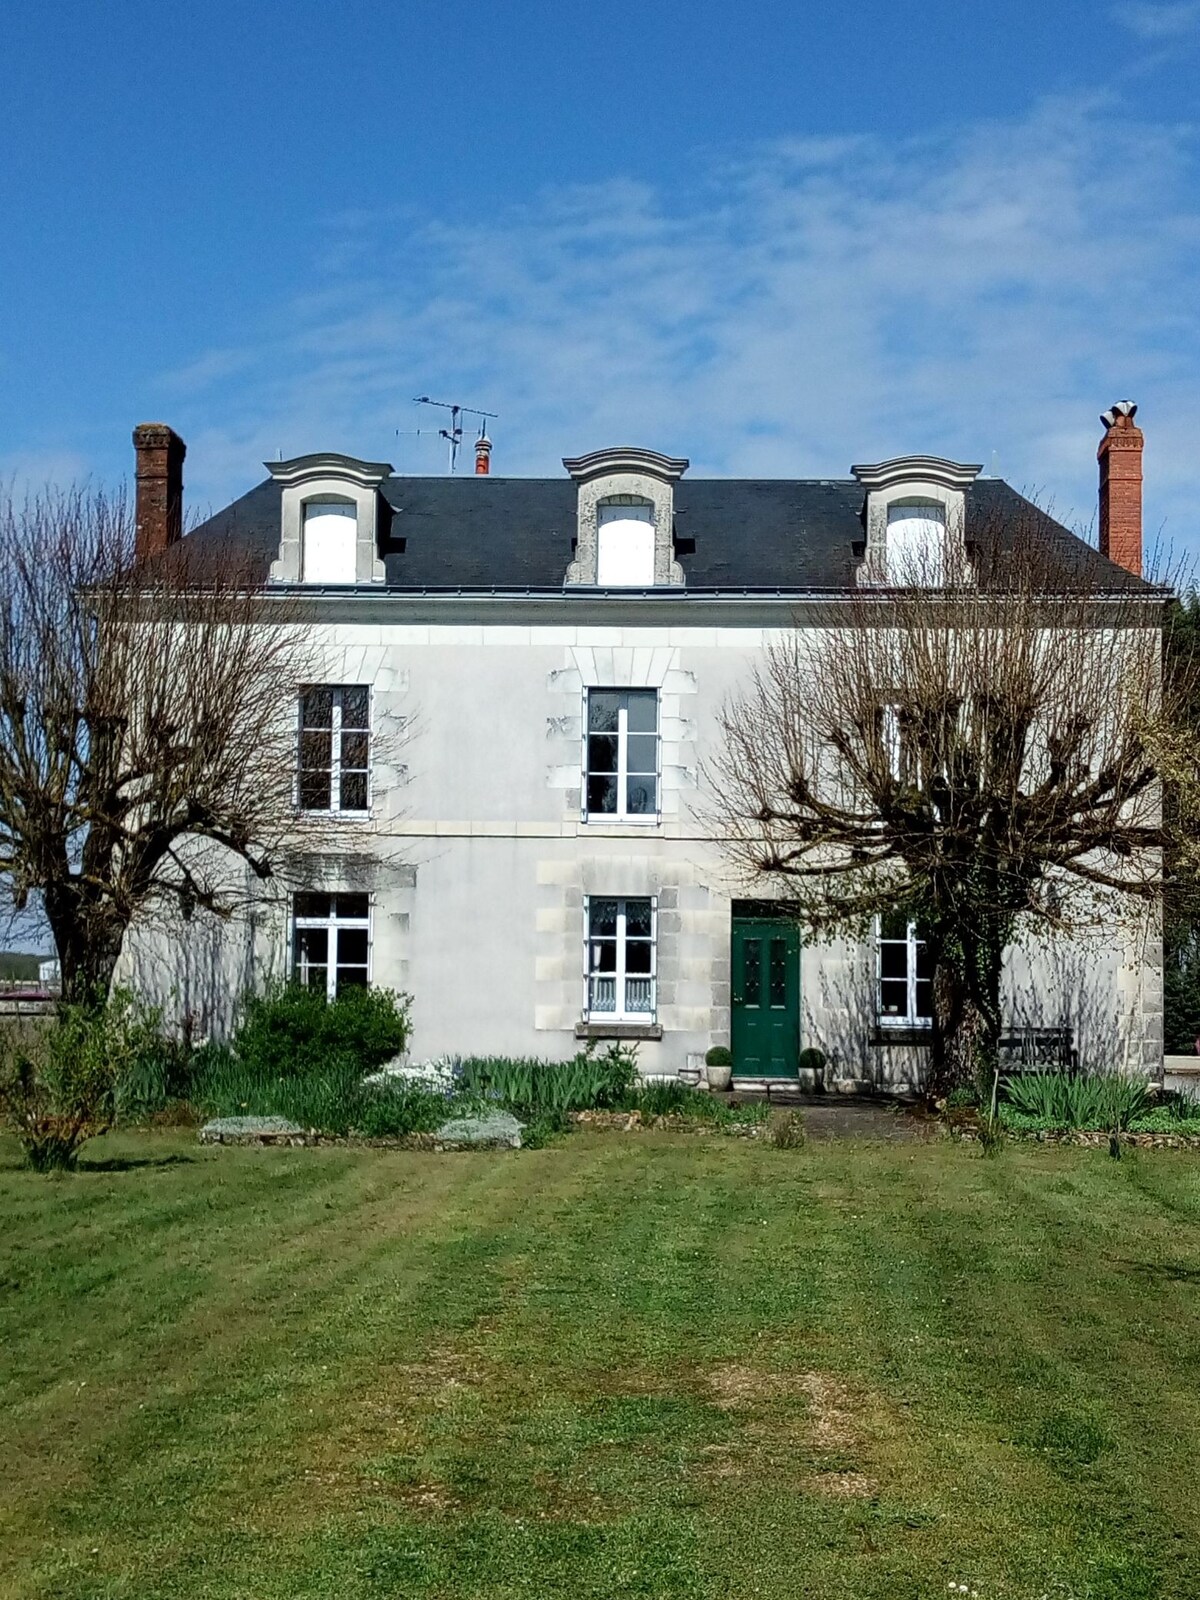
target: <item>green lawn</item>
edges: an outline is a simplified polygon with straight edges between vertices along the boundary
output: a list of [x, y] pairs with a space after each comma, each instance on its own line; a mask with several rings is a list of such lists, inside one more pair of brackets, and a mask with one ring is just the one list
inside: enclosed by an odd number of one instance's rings
[[1200, 1162], [1183, 1152], [1114, 1161], [1095, 1151], [1014, 1146], [992, 1161], [968, 1147], [838, 1142], [784, 1152], [739, 1139], [591, 1134], [537, 1152], [444, 1156], [378, 1151], [203, 1151], [179, 1135], [108, 1140], [92, 1153], [106, 1165], [57, 1182], [19, 1172], [11, 1147], [0, 1152], [0, 1593], [8, 1600], [230, 1600], [528, 1596], [945, 1597], [960, 1583], [984, 1600], [1129, 1600], [1200, 1595]]

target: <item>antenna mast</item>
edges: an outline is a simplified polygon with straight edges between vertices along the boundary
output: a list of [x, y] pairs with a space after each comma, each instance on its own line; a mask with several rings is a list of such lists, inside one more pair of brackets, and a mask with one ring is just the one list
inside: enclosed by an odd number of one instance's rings
[[495, 420], [498, 414], [488, 412], [454, 403], [436, 401], [427, 395], [414, 397], [414, 403], [450, 411], [450, 427], [438, 429], [439, 435], [449, 443], [449, 470], [452, 475], [456, 470], [458, 454], [463, 436], [462, 418], [470, 416], [479, 418], [481, 436], [486, 433], [485, 420]]

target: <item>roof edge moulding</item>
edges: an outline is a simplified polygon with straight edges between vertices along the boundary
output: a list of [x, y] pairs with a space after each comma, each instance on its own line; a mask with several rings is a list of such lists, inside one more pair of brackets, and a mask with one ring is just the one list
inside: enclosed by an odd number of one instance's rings
[[859, 464], [851, 467], [852, 476], [866, 488], [872, 491], [891, 488], [897, 484], [915, 482], [933, 483], [952, 490], [966, 490], [982, 470], [982, 464], [965, 464], [928, 455], [909, 455], [874, 464]]
[[347, 480], [366, 488], [377, 487], [395, 471], [390, 463], [365, 461], [334, 452], [323, 452], [305, 455], [284, 461], [268, 461], [263, 463], [273, 479], [286, 487], [302, 484], [313, 479], [337, 478]]
[[619, 446], [596, 450], [574, 458], [563, 458], [563, 466], [574, 481], [582, 483], [599, 476], [621, 473], [644, 473], [671, 483], [678, 481], [690, 464], [688, 458], [673, 458], [645, 448], [629, 446]]

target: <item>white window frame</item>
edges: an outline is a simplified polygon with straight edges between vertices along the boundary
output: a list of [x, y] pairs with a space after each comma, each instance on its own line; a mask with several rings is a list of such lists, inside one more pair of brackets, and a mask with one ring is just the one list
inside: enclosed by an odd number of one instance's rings
[[[882, 917], [876, 916], [873, 923], [872, 934], [875, 958], [875, 1008], [877, 1024], [882, 1028], [927, 1029], [932, 1027], [932, 1016], [924, 1017], [917, 1014], [917, 949], [927, 942], [917, 937], [915, 920], [907, 921], [905, 940], [882, 938]], [[883, 948], [885, 944], [897, 945], [904, 944], [907, 950], [906, 971], [906, 1008], [904, 1014], [885, 1012], [882, 1004], [883, 964]], [[900, 982], [894, 978], [889, 978], [888, 982]]]
[[[657, 896], [638, 895], [628, 896], [599, 894], [584, 897], [584, 994], [583, 1017], [588, 1022], [619, 1022], [652, 1025], [657, 1022]], [[613, 1010], [596, 1009], [592, 1004], [592, 955], [591, 910], [593, 902], [599, 900], [613, 900], [617, 903], [616, 946], [616, 968], [613, 974], [615, 1006]], [[629, 975], [626, 971], [626, 906], [631, 901], [648, 901], [650, 908], [650, 973]], [[639, 979], [648, 978], [650, 989], [650, 1005], [648, 1009], [630, 1010], [627, 1005], [628, 995], [627, 980], [629, 976]]]
[[[887, 585], [897, 587], [945, 587], [948, 562], [946, 505], [941, 501], [923, 499], [912, 496], [900, 496], [889, 499], [884, 512], [885, 532], [884, 559]], [[899, 538], [892, 540], [893, 513], [897, 513], [895, 525], [908, 521], [919, 521], [941, 531], [921, 547]]]
[[[597, 550], [596, 585], [603, 588], [653, 588], [657, 538], [657, 525], [654, 505], [651, 501], [632, 495], [612, 495], [598, 502], [596, 528]], [[606, 528], [626, 530], [614, 546], [612, 534], [607, 541], [603, 534]], [[643, 574], [632, 577], [627, 575], [633, 565], [641, 566]], [[632, 531], [639, 530], [635, 540]]]
[[[296, 773], [294, 799], [296, 809], [306, 816], [346, 817], [358, 819], [370, 816], [373, 802], [373, 698], [370, 684], [308, 684], [301, 686], [296, 698]], [[306, 807], [303, 803], [303, 774], [302, 757], [304, 728], [303, 705], [305, 693], [318, 690], [328, 691], [332, 697], [330, 740], [330, 804], [325, 807]], [[346, 690], [365, 690], [367, 698], [366, 728], [349, 730], [353, 732], [365, 732], [367, 737], [366, 804], [361, 808], [343, 807], [341, 803], [343, 708]]]
[[[288, 969], [290, 977], [308, 987], [306, 963], [296, 961], [296, 934], [304, 929], [324, 929], [327, 935], [326, 997], [329, 1002], [337, 996], [337, 976], [339, 965], [359, 967], [361, 963], [340, 963], [337, 959], [337, 943], [340, 930], [366, 930], [367, 937], [366, 988], [373, 987], [373, 921], [374, 895], [367, 894], [367, 915], [361, 918], [337, 917], [336, 902], [340, 892], [321, 889], [306, 892], [329, 895], [330, 910], [326, 916], [300, 916], [297, 912], [297, 894], [291, 895], [289, 903], [289, 928]], [[362, 891], [339, 891], [343, 894], [358, 893]]]
[[[356, 582], [359, 509], [354, 500], [331, 495], [306, 499], [301, 506], [301, 559], [300, 582], [320, 586], [339, 586]], [[332, 523], [345, 523], [347, 527], [332, 527]]]
[[[662, 698], [660, 690], [646, 686], [627, 686], [593, 685], [583, 690], [582, 722], [583, 728], [580, 815], [584, 823], [629, 825], [642, 827], [659, 825], [662, 814]], [[588, 804], [590, 725], [590, 698], [593, 693], [622, 695], [632, 693], [653, 694], [655, 707], [655, 764], [654, 773], [656, 805], [652, 811], [631, 813], [628, 809], [628, 708], [622, 706], [618, 713], [617, 748], [617, 810], [590, 812]], [[635, 737], [650, 737], [635, 730]]]

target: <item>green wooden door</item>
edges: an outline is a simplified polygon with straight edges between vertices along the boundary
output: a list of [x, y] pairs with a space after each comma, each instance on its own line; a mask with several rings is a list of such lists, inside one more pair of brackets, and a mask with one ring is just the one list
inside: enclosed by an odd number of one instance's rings
[[761, 919], [734, 919], [732, 926], [732, 1050], [735, 1075], [751, 1077], [797, 1077], [798, 1066], [800, 999], [800, 932], [793, 923]]

